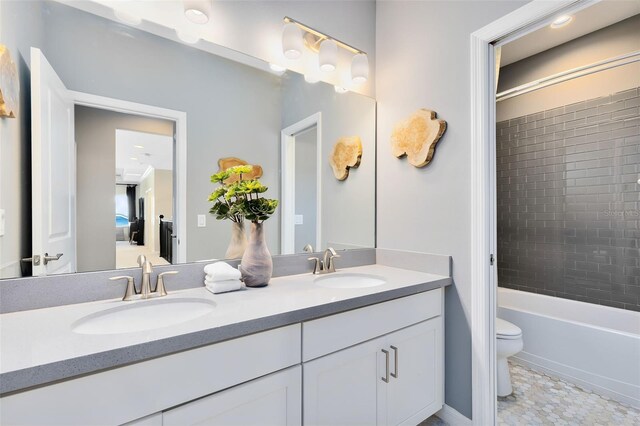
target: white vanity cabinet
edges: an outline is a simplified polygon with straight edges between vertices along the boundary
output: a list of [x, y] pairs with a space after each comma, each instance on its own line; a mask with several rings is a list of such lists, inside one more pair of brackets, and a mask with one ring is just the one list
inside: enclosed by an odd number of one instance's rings
[[298, 425], [302, 424], [302, 410], [301, 367], [297, 366], [267, 376], [197, 400], [167, 411], [162, 414], [162, 426], [220, 425], [257, 426], [271, 425], [275, 426]]
[[[307, 361], [303, 365], [304, 425], [353, 424], [384, 425], [417, 424], [443, 407], [443, 344], [442, 297], [440, 289], [416, 295], [320, 319], [303, 324], [303, 356], [317, 353], [316, 338], [334, 337], [335, 341], [342, 342], [344, 349]], [[358, 344], [376, 332], [380, 336]], [[387, 332], [389, 322], [396, 331]], [[385, 323], [385, 327], [375, 327], [381, 321]]]

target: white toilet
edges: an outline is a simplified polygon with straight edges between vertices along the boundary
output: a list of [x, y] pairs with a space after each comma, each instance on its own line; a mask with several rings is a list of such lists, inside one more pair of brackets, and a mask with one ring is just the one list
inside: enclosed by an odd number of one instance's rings
[[509, 395], [513, 392], [511, 382], [511, 378], [507, 358], [514, 355], [523, 349], [522, 330], [514, 324], [496, 317], [496, 334], [497, 342], [496, 346], [497, 358], [497, 396], [504, 397]]

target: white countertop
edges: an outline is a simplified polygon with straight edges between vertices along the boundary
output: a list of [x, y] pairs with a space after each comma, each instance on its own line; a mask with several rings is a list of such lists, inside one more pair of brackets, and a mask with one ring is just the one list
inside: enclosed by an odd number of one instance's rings
[[[359, 273], [376, 275], [384, 278], [386, 283], [377, 287], [346, 289], [333, 289], [321, 287], [312, 283], [318, 276], [307, 274], [273, 278], [267, 287], [213, 295], [203, 287], [172, 292], [165, 299], [192, 298], [205, 299], [215, 303], [212, 313], [177, 325], [146, 331], [117, 334], [96, 335], [78, 334], [72, 331], [72, 324], [85, 316], [119, 306], [148, 303], [148, 300], [124, 302], [119, 299], [69, 305], [0, 315], [0, 378], [11, 380], [2, 385], [1, 393], [9, 392], [59, 379], [141, 360], [146, 357], [162, 355], [155, 346], [154, 353], [144, 353], [145, 344], [161, 341], [169, 343], [172, 338], [183, 337], [178, 348], [167, 343], [167, 353], [189, 349], [187, 338], [193, 337], [193, 347], [264, 330], [260, 323], [264, 322], [266, 329], [315, 318], [447, 285], [452, 281], [449, 277], [377, 265], [342, 269], [334, 274]], [[113, 353], [117, 359], [105, 363], [105, 356], [91, 364], [91, 355]], [[47, 365], [57, 365], [55, 373], [43, 370]], [[131, 348], [131, 358], [126, 357], [121, 349]], [[224, 331], [216, 341], [215, 330]], [[209, 331], [203, 341], [203, 331]], [[270, 321], [254, 321], [270, 318]]]

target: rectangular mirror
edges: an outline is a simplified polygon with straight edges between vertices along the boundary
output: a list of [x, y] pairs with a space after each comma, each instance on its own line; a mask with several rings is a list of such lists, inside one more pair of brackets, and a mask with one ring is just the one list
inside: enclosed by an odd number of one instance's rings
[[[341, 93], [328, 83], [308, 83], [303, 76], [290, 71], [276, 72], [262, 61], [201, 40], [190, 45], [173, 30], [149, 23], [136, 27], [119, 22], [112, 11], [88, 1], [71, 2], [44, 0], [0, 3], [0, 44], [5, 46], [17, 68], [18, 99], [15, 118], [0, 117], [0, 278], [118, 269], [136, 266], [137, 255], [144, 254], [155, 264], [180, 263], [237, 257], [229, 247], [234, 235], [232, 223], [208, 213], [213, 204], [207, 199], [216, 187], [209, 179], [223, 165], [247, 163], [261, 169], [260, 181], [268, 187], [265, 197], [280, 200], [275, 214], [265, 222], [268, 247], [273, 255], [299, 253], [306, 250], [365, 248], [375, 246], [375, 100], [352, 92]], [[338, 181], [329, 161], [336, 143], [344, 137], [361, 140], [360, 163], [348, 170], [348, 178]]]

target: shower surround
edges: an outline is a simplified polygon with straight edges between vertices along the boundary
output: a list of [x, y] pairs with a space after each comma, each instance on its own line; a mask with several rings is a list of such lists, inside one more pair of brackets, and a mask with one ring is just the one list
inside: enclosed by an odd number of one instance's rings
[[626, 91], [516, 118], [497, 123], [497, 190], [498, 286], [631, 310], [640, 311], [640, 87]]

